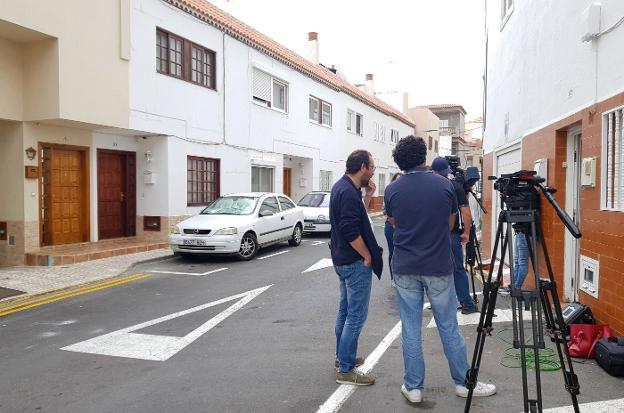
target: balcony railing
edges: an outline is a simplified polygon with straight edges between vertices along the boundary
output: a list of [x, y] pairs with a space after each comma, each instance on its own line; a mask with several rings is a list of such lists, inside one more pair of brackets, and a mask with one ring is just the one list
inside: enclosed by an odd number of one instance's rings
[[449, 136], [447, 135], [453, 136], [457, 136], [457, 128], [455, 127], [440, 127], [439, 130], [439, 135], [444, 136]]

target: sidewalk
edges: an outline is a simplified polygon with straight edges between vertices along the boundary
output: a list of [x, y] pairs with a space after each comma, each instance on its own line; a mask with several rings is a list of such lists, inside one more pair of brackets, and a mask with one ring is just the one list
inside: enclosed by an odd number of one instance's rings
[[169, 248], [150, 251], [95, 260], [76, 264], [48, 267], [35, 267], [31, 266], [0, 268], [0, 288], [15, 290], [24, 293], [0, 299], [0, 302], [13, 299], [25, 294], [38, 294], [52, 290], [56, 290], [116, 276], [122, 273], [135, 264], [143, 261], [157, 259], [173, 255]]

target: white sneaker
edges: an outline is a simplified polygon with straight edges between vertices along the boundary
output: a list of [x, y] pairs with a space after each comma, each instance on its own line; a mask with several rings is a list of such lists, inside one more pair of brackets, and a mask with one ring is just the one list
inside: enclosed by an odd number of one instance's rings
[[401, 387], [401, 391], [408, 401], [412, 403], [420, 403], [422, 400], [422, 393], [420, 389], [417, 389], [407, 390], [404, 384]]
[[[473, 391], [473, 397], [485, 397], [490, 396], [495, 394], [497, 390], [495, 385], [479, 382], [478, 381]], [[467, 398], [469, 391], [467, 387], [463, 385], [456, 385], [456, 396]]]

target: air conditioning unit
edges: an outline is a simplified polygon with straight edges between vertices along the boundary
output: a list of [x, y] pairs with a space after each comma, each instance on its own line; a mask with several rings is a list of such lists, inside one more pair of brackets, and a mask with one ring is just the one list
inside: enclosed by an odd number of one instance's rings
[[581, 186], [591, 187], [595, 187], [596, 157], [590, 157], [588, 158], [583, 158], [581, 165]]

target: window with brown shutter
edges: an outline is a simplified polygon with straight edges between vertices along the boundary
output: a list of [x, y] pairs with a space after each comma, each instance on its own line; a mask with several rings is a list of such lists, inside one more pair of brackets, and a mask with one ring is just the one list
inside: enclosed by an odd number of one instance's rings
[[217, 199], [220, 195], [220, 160], [193, 156], [187, 156], [187, 206], [205, 206]]

